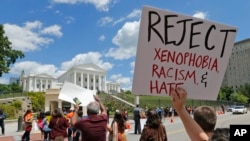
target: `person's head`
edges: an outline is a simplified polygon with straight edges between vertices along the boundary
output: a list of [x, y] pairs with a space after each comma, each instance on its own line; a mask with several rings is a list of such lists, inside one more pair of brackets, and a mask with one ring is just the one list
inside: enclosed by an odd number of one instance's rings
[[52, 113], [52, 117], [63, 117], [63, 114], [60, 108], [56, 108]]
[[216, 124], [217, 118], [216, 112], [214, 111], [212, 107], [208, 106], [200, 106], [198, 107], [197, 107], [194, 111], [193, 115], [194, 119], [200, 126], [205, 132], [213, 132], [214, 129]]
[[137, 104], [136, 107], [139, 107], [139, 104]]
[[100, 105], [99, 102], [95, 102], [97, 101], [93, 102], [92, 102], [87, 105], [87, 114], [90, 115], [97, 115], [98, 114], [100, 109]]
[[83, 111], [80, 110], [77, 112], [78, 116], [79, 117], [83, 117]]
[[44, 111], [40, 111], [42, 112], [39, 112], [39, 114], [38, 118], [41, 119], [45, 118], [45, 116], [46, 116]]
[[230, 128], [218, 128], [214, 130], [213, 134], [210, 139], [209, 141], [229, 141], [230, 139]]
[[161, 123], [161, 120], [156, 110], [153, 109], [149, 109], [147, 112], [147, 118], [146, 125], [150, 127], [151, 128], [158, 128]]
[[27, 109], [23, 117], [24, 117], [28, 114], [31, 114], [32, 113], [31, 109]]
[[125, 130], [125, 124], [124, 123], [125, 121], [120, 110], [116, 110], [114, 115], [114, 119], [112, 123], [113, 124], [115, 122], [117, 122], [118, 125], [118, 129], [122, 134]]

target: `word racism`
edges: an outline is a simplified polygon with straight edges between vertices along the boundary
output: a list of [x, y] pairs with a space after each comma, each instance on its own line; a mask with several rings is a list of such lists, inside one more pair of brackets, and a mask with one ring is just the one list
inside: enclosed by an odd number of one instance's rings
[[[171, 52], [167, 50], [155, 49], [155, 55], [154, 60], [157, 60], [161, 62], [164, 62], [162, 67], [156, 64], [152, 64], [152, 77], [158, 78], [154, 81], [150, 80], [150, 91], [152, 94], [155, 89], [156, 93], [160, 93], [164, 90], [166, 94], [171, 91], [171, 87], [177, 87], [183, 85], [184, 83], [187, 79], [191, 79], [192, 80], [194, 84], [198, 85], [197, 81], [196, 72], [195, 70], [192, 71], [170, 67], [165, 66], [164, 64], [173, 63], [177, 64], [178, 65], [199, 68], [208, 70], [218, 72], [218, 63], [217, 58], [214, 59], [206, 55], [206, 56], [197, 55], [196, 53], [187, 53], [189, 52], [181, 53], [182, 52], [177, 53], [176, 51]], [[177, 83], [171, 82], [170, 83], [164, 82], [161, 83], [157, 80], [161, 78], [165, 78], [163, 79], [169, 78], [176, 82], [177, 81], [184, 81], [182, 82]], [[204, 82], [204, 75], [207, 75], [207, 73], [203, 75], [202, 74], [201, 82], [205, 84], [205, 88], [206, 86], [206, 82]]]
[[[156, 93], [158, 94], [163, 93], [170, 94], [171, 88], [176, 87], [183, 85], [185, 81], [190, 80], [192, 81], [194, 85], [198, 85], [197, 74], [194, 68], [192, 71], [183, 69], [181, 68], [193, 67], [205, 71], [201, 76], [200, 82], [204, 84], [204, 87], [208, 87], [207, 86], [206, 78], [207, 80], [208, 71], [213, 72], [219, 73], [219, 69], [218, 58], [213, 57], [213, 58], [208, 55], [201, 55], [191, 50], [195, 48], [201, 47], [205, 47], [206, 50], [210, 51], [219, 47], [213, 43], [213, 40], [209, 40], [215, 31], [225, 38], [221, 43], [220, 55], [219, 58], [223, 58], [223, 57], [228, 35], [232, 32], [236, 32], [236, 30], [230, 29], [223, 29], [216, 31], [217, 27], [214, 25], [209, 26], [206, 32], [204, 33], [197, 31], [200, 28], [195, 28], [204, 23], [202, 21], [198, 21], [194, 22], [193, 19], [187, 19], [176, 21], [175, 25], [171, 25], [169, 21], [174, 18], [178, 18], [178, 15], [164, 15], [164, 19], [162, 20], [160, 15], [155, 11], [148, 11], [148, 36], [147, 41], [151, 43], [151, 39], [155, 39], [159, 38], [164, 47], [160, 48], [154, 48], [155, 55], [153, 59], [156, 63], [152, 63], [152, 78], [156, 78], [154, 80], [150, 80], [150, 93]], [[182, 44], [185, 38], [188, 38], [188, 48], [190, 51], [183, 52], [171, 51], [164, 48], [171, 44], [176, 47], [180, 47], [187, 46]], [[174, 30], [181, 27], [182, 27], [182, 33], [179, 39], [171, 40], [169, 34], [170, 30]], [[195, 36], [204, 37], [204, 42], [193, 43]], [[163, 29], [156, 29], [163, 20], [164, 32], [163, 36], [160, 31]], [[182, 67], [174, 68], [171, 63]], [[187, 35], [187, 29], [190, 29], [190, 33]], [[157, 37], [152, 38], [153, 35]], [[176, 35], [173, 37], [178, 38]]]

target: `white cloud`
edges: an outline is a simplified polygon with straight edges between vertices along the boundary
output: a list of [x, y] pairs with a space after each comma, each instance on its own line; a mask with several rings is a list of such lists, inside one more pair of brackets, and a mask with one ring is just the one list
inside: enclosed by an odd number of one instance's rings
[[103, 35], [102, 34], [99, 38], [100, 41], [104, 41], [106, 37]]
[[74, 22], [75, 20], [75, 18], [70, 16], [69, 17], [65, 17], [67, 25], [68, 24], [70, 24]]
[[73, 4], [82, 3], [93, 4], [96, 8], [97, 9], [101, 11], [109, 11], [109, 6], [112, 2], [112, 0], [52, 0], [52, 2], [57, 3]]
[[113, 18], [111, 17], [105, 17], [101, 18], [98, 22], [101, 26], [104, 26], [109, 23], [113, 21]]
[[41, 31], [42, 34], [54, 35], [58, 37], [61, 37], [63, 35], [61, 31], [61, 27], [57, 25], [54, 25], [47, 27], [42, 30]]
[[115, 59], [119, 60], [128, 59], [134, 56], [135, 56], [136, 52], [137, 41], [139, 29], [139, 21], [135, 21], [133, 22], [128, 22], [124, 24], [122, 28], [118, 31], [116, 35], [113, 39], [112, 41], [114, 44], [118, 46], [118, 48], [110, 48], [108, 52], [105, 56], [108, 57], [112, 57]]
[[122, 22], [127, 19], [140, 18], [141, 12], [141, 10], [135, 9], [128, 15], [129, 16], [123, 17], [121, 18], [115, 21], [114, 20], [113, 26], [117, 24]]
[[15, 63], [11, 69], [10, 72], [13, 75], [20, 75], [23, 70], [25, 73], [26, 74], [33, 73], [37, 74], [41, 73], [45, 73], [50, 75], [56, 77], [62, 74], [64, 72], [59, 71], [57, 67], [51, 64], [40, 64], [36, 62], [32, 61], [22, 61], [24, 62]]
[[[49, 34], [51, 35], [62, 36], [61, 30], [60, 26], [56, 25], [51, 26], [42, 28], [42, 23], [39, 21], [35, 21], [33, 22], [26, 22], [23, 27], [14, 24], [10, 24], [8, 23], [4, 24], [4, 28], [6, 36], [7, 36], [12, 43], [12, 48], [18, 50], [20, 50], [24, 52], [32, 51], [40, 49], [40, 47], [45, 46], [54, 42], [54, 39], [50, 37], [50, 38], [45, 36]], [[39, 34], [42, 32], [44, 34]]]
[[132, 88], [131, 83], [132, 85], [131, 78], [129, 77], [123, 77], [122, 74], [115, 74], [117, 75], [112, 75], [111, 74], [110, 79], [112, 82], [116, 82], [119, 83], [121, 88], [127, 90], [131, 90], [131, 86]]
[[196, 12], [193, 16], [194, 17], [202, 19], [206, 19], [207, 17], [207, 13], [201, 12], [200, 11]]
[[73, 66], [81, 64], [91, 63], [95, 64], [100, 67], [108, 71], [108, 70], [112, 69], [113, 65], [111, 63], [107, 62], [103, 62], [101, 59], [102, 55], [100, 53], [96, 52], [89, 52], [85, 54], [79, 54], [77, 55], [69, 61], [63, 62], [61, 66], [62, 71], [63, 70], [67, 70]]

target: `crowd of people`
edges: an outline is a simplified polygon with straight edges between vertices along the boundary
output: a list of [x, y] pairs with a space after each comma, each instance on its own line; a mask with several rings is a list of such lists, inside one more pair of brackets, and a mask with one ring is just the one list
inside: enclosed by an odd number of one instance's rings
[[[38, 128], [41, 130], [42, 140], [45, 141], [64, 141], [66, 138], [70, 141], [107, 141], [106, 136], [108, 133], [108, 141], [127, 141], [126, 129], [128, 128], [128, 113], [126, 109], [115, 109], [113, 120], [109, 123], [109, 108], [104, 107], [103, 103], [99, 100], [98, 96], [94, 95], [95, 101], [88, 104], [87, 107], [87, 116], [83, 117], [83, 112], [80, 110], [78, 105], [74, 105], [74, 107], [67, 111], [64, 109], [57, 108], [52, 111], [45, 112], [41, 111], [39, 113], [36, 120]], [[213, 108], [208, 106], [201, 106], [194, 108], [185, 105], [187, 94], [186, 90], [182, 88], [172, 88], [171, 94], [172, 100], [172, 106], [161, 108], [150, 109], [146, 108], [143, 112], [138, 103], [133, 110], [134, 130], [134, 134], [140, 135], [139, 141], [167, 141], [167, 131], [165, 125], [163, 125], [163, 120], [167, 117], [175, 116], [173, 115], [177, 113], [185, 128], [188, 135], [192, 141], [229, 141], [230, 136], [230, 132], [229, 128], [220, 128], [214, 129], [217, 121], [217, 115]], [[24, 132], [22, 136], [22, 141], [30, 141], [30, 134], [33, 127], [32, 123], [34, 119], [32, 112], [29, 108], [23, 115], [23, 126]], [[6, 117], [4, 112], [0, 109], [0, 125], [3, 136], [5, 132], [4, 121]], [[142, 128], [140, 120], [144, 117], [146, 120], [145, 124]]]

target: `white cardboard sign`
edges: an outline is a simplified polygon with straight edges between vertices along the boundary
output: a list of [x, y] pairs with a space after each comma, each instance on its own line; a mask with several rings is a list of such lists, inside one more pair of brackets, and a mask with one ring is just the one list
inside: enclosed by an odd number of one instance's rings
[[142, 12], [139, 35], [132, 89], [132, 93], [136, 95], [150, 95], [169, 96], [171, 87], [184, 87], [188, 93], [188, 98], [214, 100], [216, 99], [226, 70], [228, 62], [234, 43], [235, 37], [237, 32], [237, 28], [205, 20], [168, 11], [146, 6], [144, 6]]
[[91, 90], [84, 88], [72, 83], [65, 81], [59, 95], [58, 99], [69, 102], [73, 104], [75, 104], [75, 102], [73, 100], [76, 96], [81, 102], [80, 106], [86, 106], [91, 102], [95, 101], [93, 95], [96, 95], [96, 90]]

